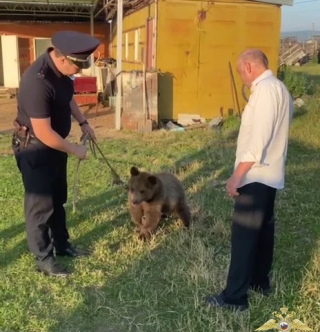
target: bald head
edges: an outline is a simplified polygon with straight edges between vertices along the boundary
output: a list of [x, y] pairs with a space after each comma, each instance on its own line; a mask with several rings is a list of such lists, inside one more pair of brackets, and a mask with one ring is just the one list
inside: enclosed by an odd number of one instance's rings
[[237, 67], [240, 75], [244, 84], [250, 87], [253, 81], [265, 71], [268, 69], [268, 60], [265, 54], [261, 50], [254, 48], [243, 51], [240, 55], [238, 59], [238, 63]]
[[268, 60], [266, 56], [261, 50], [257, 49], [250, 49], [241, 53], [239, 57], [239, 61], [244, 62], [248, 62], [254, 64], [260, 65], [268, 69]]

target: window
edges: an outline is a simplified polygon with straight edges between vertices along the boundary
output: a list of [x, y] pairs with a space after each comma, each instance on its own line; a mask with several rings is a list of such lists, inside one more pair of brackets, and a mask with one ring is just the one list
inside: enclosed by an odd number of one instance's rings
[[45, 52], [48, 47], [52, 47], [51, 38], [34, 38], [34, 45], [35, 59], [42, 55]]
[[136, 30], [135, 31], [134, 51], [134, 61], [139, 61], [139, 55], [140, 33], [140, 28]]
[[128, 33], [125, 33], [125, 59], [128, 60], [129, 56], [129, 48], [128, 50], [129, 46]]

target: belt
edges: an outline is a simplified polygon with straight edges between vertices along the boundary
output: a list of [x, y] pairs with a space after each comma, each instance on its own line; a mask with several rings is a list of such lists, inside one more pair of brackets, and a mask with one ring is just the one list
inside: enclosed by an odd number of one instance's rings
[[15, 147], [23, 147], [25, 148], [30, 145], [38, 145], [43, 144], [40, 140], [33, 136], [30, 136], [28, 139], [19, 135], [15, 134], [12, 139], [12, 145]]

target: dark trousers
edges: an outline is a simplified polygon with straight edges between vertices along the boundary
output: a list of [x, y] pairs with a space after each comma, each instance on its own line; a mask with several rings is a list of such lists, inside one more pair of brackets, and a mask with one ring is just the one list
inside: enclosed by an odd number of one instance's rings
[[69, 235], [66, 226], [66, 215], [64, 205], [67, 200], [67, 161], [68, 157], [66, 153], [58, 151], [41, 146], [31, 145], [26, 148], [14, 149], [17, 165], [21, 173], [25, 191], [24, 200], [24, 209], [26, 224], [27, 241], [30, 250], [38, 260], [44, 260], [53, 257], [53, 247], [58, 251], [66, 249], [70, 245], [68, 241]]
[[270, 288], [269, 274], [271, 270], [273, 258], [274, 240], [274, 204], [276, 196], [276, 189], [272, 188], [260, 183], [252, 183], [237, 189], [240, 195], [236, 196], [232, 223], [231, 236], [231, 259], [226, 287], [222, 294], [225, 301], [231, 304], [248, 304], [247, 293], [249, 287], [255, 287], [265, 289]]

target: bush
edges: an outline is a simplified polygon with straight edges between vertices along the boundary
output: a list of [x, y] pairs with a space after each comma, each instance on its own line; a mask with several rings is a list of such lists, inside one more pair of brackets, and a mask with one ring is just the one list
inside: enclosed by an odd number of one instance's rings
[[311, 61], [311, 63], [318, 64], [318, 57], [316, 53], [312, 58]]
[[311, 86], [312, 85], [308, 84], [308, 81], [306, 77], [303, 73], [296, 73], [289, 67], [284, 66], [278, 69], [278, 77], [286, 86], [293, 97], [293, 98], [297, 98], [303, 96], [301, 95], [308, 94], [310, 91]]

